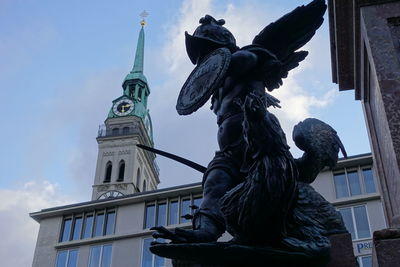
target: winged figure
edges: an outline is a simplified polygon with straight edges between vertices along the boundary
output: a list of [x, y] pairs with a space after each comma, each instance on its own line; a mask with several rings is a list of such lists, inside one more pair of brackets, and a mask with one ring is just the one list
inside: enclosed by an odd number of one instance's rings
[[305, 152], [302, 158], [294, 159], [289, 150], [284, 133], [277, 118], [267, 110], [271, 107], [279, 107], [279, 100], [267, 93], [265, 88], [269, 91], [279, 88], [290, 71], [306, 58], [308, 51], [297, 51], [310, 40], [321, 25], [326, 8], [325, 0], [315, 0], [307, 5], [298, 7], [286, 15], [265, 27], [254, 39], [251, 45], [239, 48], [232, 33], [224, 27], [225, 20], [217, 20], [208, 15], [200, 19], [200, 25], [191, 36], [186, 32], [186, 47], [189, 58], [196, 67], [181, 90], [177, 105], [178, 114], [185, 115], [192, 113], [202, 106], [211, 96], [211, 108], [217, 117], [219, 150], [208, 165], [203, 177], [203, 202], [195, 212], [192, 221], [194, 227], [190, 230], [178, 228], [172, 231], [162, 227], [156, 227], [153, 236], [169, 239], [174, 243], [196, 243], [216, 241], [226, 230], [234, 236], [233, 242], [250, 245], [284, 247], [296, 251], [305, 251], [311, 253], [325, 253], [329, 247], [328, 234], [345, 231], [340, 215], [317, 193], [308, 185], [325, 166], [332, 166], [337, 162], [339, 149], [345, 150], [335, 131], [328, 125], [315, 119], [307, 119], [294, 128], [294, 142]]

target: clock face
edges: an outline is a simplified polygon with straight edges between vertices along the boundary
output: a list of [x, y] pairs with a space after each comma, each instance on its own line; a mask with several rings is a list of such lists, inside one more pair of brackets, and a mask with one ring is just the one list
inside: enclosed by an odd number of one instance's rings
[[107, 192], [102, 194], [98, 199], [107, 199], [117, 197], [123, 196], [123, 194], [122, 193], [118, 191], [113, 190], [111, 191], [107, 191]]
[[134, 105], [133, 101], [129, 99], [122, 99], [120, 100], [114, 104], [113, 109], [114, 114], [121, 116], [127, 115], [133, 111]]

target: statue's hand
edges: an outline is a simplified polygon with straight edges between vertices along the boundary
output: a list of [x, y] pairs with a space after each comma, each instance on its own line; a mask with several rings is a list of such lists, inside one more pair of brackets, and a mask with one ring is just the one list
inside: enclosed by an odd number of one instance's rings
[[162, 226], [153, 227], [149, 230], [156, 230], [152, 236], [157, 239], [158, 238], [168, 239], [171, 240], [171, 243], [195, 243], [212, 242], [217, 240], [219, 236], [212, 232], [213, 231], [208, 231], [204, 229], [188, 230], [180, 228], [176, 228], [172, 231], [169, 230]]

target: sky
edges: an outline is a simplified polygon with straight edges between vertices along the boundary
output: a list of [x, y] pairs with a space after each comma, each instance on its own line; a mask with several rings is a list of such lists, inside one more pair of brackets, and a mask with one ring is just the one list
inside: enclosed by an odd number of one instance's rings
[[[180, 89], [193, 67], [186, 54], [184, 43], [184, 31], [192, 33], [197, 26], [199, 18], [207, 14], [226, 19], [226, 26], [235, 36], [239, 46], [250, 44], [254, 36], [265, 26], [306, 1], [292, 0], [195, 0], [141, 1], [131, 0], [109, 1], [0, 0], [0, 103], [1, 119], [0, 143], [2, 150], [0, 162], [2, 173], [0, 180], [0, 237], [0, 256], [3, 266], [31, 266], [39, 225], [29, 217], [28, 213], [50, 207], [90, 200], [97, 155], [96, 137], [98, 126], [105, 122], [112, 100], [122, 95], [122, 81], [133, 65], [137, 39], [140, 28], [140, 14], [144, 9], [149, 13], [145, 30], [145, 74], [150, 86], [149, 108], [152, 117], [155, 147], [183, 156], [206, 166], [217, 149], [216, 134], [216, 120], [207, 103], [202, 109], [189, 116], [179, 116], [175, 109], [176, 99]], [[291, 140], [291, 132], [294, 125], [308, 117], [313, 117], [323, 120], [336, 129], [350, 156], [370, 152], [370, 148], [360, 101], [354, 101], [354, 91], [339, 92], [331, 77], [328, 25], [327, 19], [313, 39], [303, 48], [311, 53], [284, 81], [284, 85], [273, 93], [281, 102], [282, 109], [273, 111], [278, 117], [285, 131], [295, 157], [302, 156]], [[172, 161], [158, 157], [157, 162], [161, 170], [159, 188], [201, 181], [201, 174]]]

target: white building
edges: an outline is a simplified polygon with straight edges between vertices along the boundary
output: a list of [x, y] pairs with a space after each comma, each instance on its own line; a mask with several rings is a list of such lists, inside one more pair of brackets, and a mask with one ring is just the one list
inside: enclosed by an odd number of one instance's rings
[[[33, 267], [101, 267], [140, 267], [171, 266], [171, 262], [150, 253], [148, 248], [152, 240], [149, 228], [156, 225], [163, 225], [167, 227], [190, 227], [190, 222], [180, 216], [192, 213], [190, 206], [200, 204], [202, 196], [202, 189], [200, 183], [186, 185], [156, 190], [159, 182], [158, 169], [155, 163], [155, 155], [138, 149], [135, 145], [139, 143], [152, 146], [152, 126], [147, 104], [147, 99], [150, 93], [146, 78], [143, 74], [144, 50], [144, 31], [142, 26], [139, 36], [134, 66], [123, 82], [123, 95], [114, 101], [104, 125], [100, 127], [98, 137], [99, 151], [91, 201], [64, 206], [44, 209], [30, 214], [40, 225], [33, 263]], [[342, 214], [348, 229], [352, 233], [355, 255], [359, 257], [360, 266], [365, 267], [371, 266], [372, 240], [372, 232], [386, 227], [379, 191], [378, 179], [374, 176], [372, 158], [369, 153], [340, 160], [336, 168], [332, 171], [327, 170], [320, 173], [313, 185], [326, 199], [334, 204]]]

